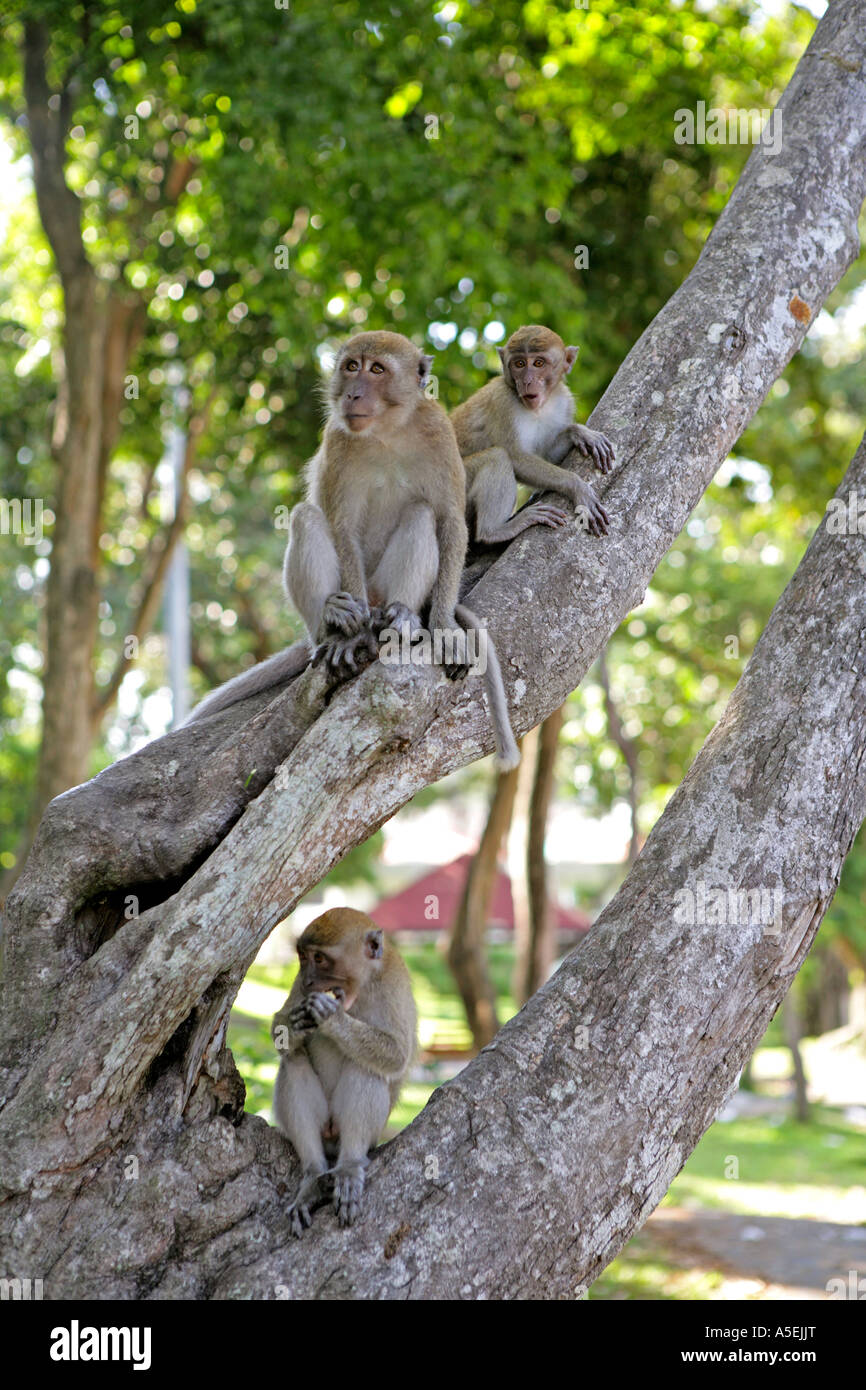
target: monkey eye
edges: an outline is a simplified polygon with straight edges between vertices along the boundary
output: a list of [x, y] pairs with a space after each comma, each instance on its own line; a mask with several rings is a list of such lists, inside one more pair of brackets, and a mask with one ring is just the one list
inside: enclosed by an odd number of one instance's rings
[[359, 368], [357, 361], [353, 359], [351, 359], [344, 364], [344, 371], [356, 372]]
[[522, 358], [518, 358], [514, 360], [513, 365], [519, 368], [523, 368], [526, 364], [526, 360]]
[[546, 365], [546, 360], [543, 358], [536, 358], [534, 362], [534, 366], [539, 368]]
[[377, 362], [374, 362], [370, 369], [372, 373], [379, 374], [383, 373], [385, 369], [383, 365]]
[[314, 952], [313, 958], [316, 965], [320, 966], [326, 963], [326, 959], [322, 952]]

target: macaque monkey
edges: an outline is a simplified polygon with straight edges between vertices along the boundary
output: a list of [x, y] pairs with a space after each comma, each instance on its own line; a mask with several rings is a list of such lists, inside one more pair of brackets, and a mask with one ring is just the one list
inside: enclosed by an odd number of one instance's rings
[[585, 511], [588, 527], [596, 535], [607, 534], [609, 517], [590, 486], [574, 473], [559, 466], [573, 447], [590, 459], [602, 473], [610, 472], [615, 456], [614, 446], [606, 436], [574, 421], [575, 405], [565, 379], [576, 361], [578, 348], [565, 345], [558, 335], [544, 326], [531, 325], [518, 328], [499, 351], [503, 376], [491, 380], [451, 414], [467, 477], [467, 511], [474, 541], [488, 544], [509, 541], [532, 525], [558, 527], [566, 523], [568, 514], [551, 502], [533, 502], [512, 516], [517, 496], [517, 482], [560, 494]]
[[[417, 1019], [409, 973], [395, 946], [365, 914], [347, 907], [328, 910], [307, 927], [298, 941], [299, 971], [286, 1002], [273, 1019], [272, 1036], [281, 1059], [274, 1092], [273, 1113], [279, 1127], [294, 1146], [302, 1167], [302, 1181], [290, 1210], [293, 1233], [299, 1237], [311, 1221], [311, 1208], [324, 1173], [333, 1181], [333, 1202], [340, 1225], [351, 1225], [359, 1213], [368, 1152], [378, 1141], [415, 1054]], [[336, 1164], [330, 1169], [326, 1158], [336, 1153]]]
[[[307, 498], [292, 509], [284, 568], [285, 590], [307, 626], [307, 645], [292, 647], [214, 692], [193, 712], [192, 719], [213, 713], [299, 672], [315, 657], [345, 679], [378, 654], [378, 635], [385, 627], [419, 629], [424, 611], [429, 629], [452, 633], [452, 658], [445, 670], [453, 680], [467, 674], [466, 626], [477, 628], [477, 617], [457, 601], [468, 538], [465, 516], [465, 472], [452, 427], [444, 410], [424, 394], [432, 361], [400, 333], [371, 332], [355, 335], [342, 346], [328, 388], [329, 413], [322, 444], [307, 467]], [[501, 674], [492, 641], [487, 640], [485, 677], [500, 766], [516, 766], [520, 756], [510, 727]]]

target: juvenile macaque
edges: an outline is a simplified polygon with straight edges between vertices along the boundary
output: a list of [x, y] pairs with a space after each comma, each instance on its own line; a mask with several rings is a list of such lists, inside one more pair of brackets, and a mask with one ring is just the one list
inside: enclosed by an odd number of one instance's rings
[[[307, 467], [307, 499], [292, 509], [284, 568], [285, 589], [308, 629], [307, 651], [296, 646], [227, 684], [202, 703], [192, 717], [216, 712], [303, 669], [314, 654], [344, 679], [378, 654], [378, 635], [384, 628], [419, 627], [422, 610], [430, 629], [454, 633], [447, 675], [458, 679], [467, 673], [466, 628], [479, 625], [471, 610], [456, 603], [468, 539], [465, 517], [465, 472], [452, 427], [444, 410], [424, 394], [431, 360], [400, 333], [374, 332], [357, 334], [343, 345], [328, 386], [329, 415], [321, 446]], [[493, 644], [487, 640], [485, 677], [500, 765], [515, 766], [520, 757], [510, 728], [503, 684]]]
[[[378, 1142], [416, 1050], [417, 1019], [409, 973], [395, 946], [365, 914], [345, 907], [326, 911], [306, 928], [298, 942], [299, 972], [284, 1006], [273, 1018], [272, 1036], [281, 1060], [275, 1085], [273, 1111], [276, 1122], [294, 1147], [302, 1165], [302, 1181], [290, 1210], [294, 1235], [300, 1236], [311, 1220], [311, 1208], [325, 1173], [333, 1183], [333, 1202], [340, 1225], [349, 1225], [358, 1217], [368, 1152]], [[337, 1155], [332, 1169], [327, 1161]]]
[[557, 334], [541, 325], [519, 327], [500, 351], [502, 376], [489, 382], [451, 414], [467, 477], [467, 511], [474, 540], [486, 544], [509, 541], [531, 525], [562, 526], [569, 518], [565, 510], [549, 502], [536, 501], [512, 516], [517, 496], [517, 482], [558, 493], [585, 511], [588, 529], [598, 536], [607, 532], [610, 519], [591, 487], [573, 472], [559, 466], [573, 448], [589, 458], [602, 473], [610, 472], [615, 456], [614, 446], [606, 436], [574, 421], [574, 401], [565, 379], [575, 362], [578, 348], [565, 345]]

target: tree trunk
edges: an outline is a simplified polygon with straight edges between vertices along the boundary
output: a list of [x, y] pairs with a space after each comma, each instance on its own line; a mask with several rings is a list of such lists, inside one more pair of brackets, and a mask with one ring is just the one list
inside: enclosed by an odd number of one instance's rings
[[514, 960], [512, 974], [512, 992], [518, 1004], [522, 1005], [528, 996], [524, 994], [525, 984], [528, 975], [531, 944], [531, 909], [528, 864], [528, 853], [530, 810], [540, 734], [539, 728], [535, 727], [527, 732], [521, 743], [521, 762], [518, 771], [514, 805], [509, 833], [507, 862], [512, 894]]
[[785, 997], [782, 1006], [782, 1019], [786, 1042], [792, 1057], [795, 1100], [795, 1116], [800, 1123], [809, 1123], [810, 1115], [806, 1077], [800, 1049], [802, 1030], [796, 995], [796, 985], [794, 985]]
[[85, 254], [80, 225], [80, 203], [64, 179], [67, 104], [61, 95], [54, 110], [46, 74], [48, 35], [44, 26], [32, 20], [25, 21], [23, 60], [25, 88], [37, 202], [42, 225], [54, 252], [64, 296], [63, 379], [55, 417], [52, 446], [57, 465], [56, 519], [46, 597], [46, 661], [43, 682], [43, 728], [36, 787], [36, 816], [50, 799], [85, 779], [91, 743], [90, 713], [93, 696], [92, 664], [98, 613], [96, 577], [102, 435], [102, 398], [106, 327], [105, 293]]
[[637, 748], [633, 740], [626, 735], [611, 691], [606, 652], [601, 652], [598, 662], [599, 680], [602, 689], [609, 736], [619, 749], [625, 762], [628, 774], [629, 800], [631, 831], [627, 862], [631, 865], [636, 861], [640, 850], [638, 824], [639, 795], [638, 790], [639, 777]]
[[554, 789], [555, 763], [564, 711], [561, 707], [548, 716], [541, 726], [538, 740], [530, 805], [526, 850], [526, 863], [529, 894], [529, 913], [530, 927], [528, 949], [522, 974], [520, 1002], [524, 1002], [549, 978], [556, 952], [556, 926], [554, 913], [549, 900], [548, 871], [545, 855], [545, 842], [549, 811]]
[[479, 1050], [492, 1040], [499, 1028], [495, 989], [489, 973], [485, 944], [485, 936], [495, 884], [500, 848], [511, 819], [519, 768], [497, 774], [484, 829], [478, 849], [470, 864], [460, 905], [448, 945], [448, 960], [464, 1005], [475, 1048]]
[[[91, 751], [106, 709], [115, 696], [120, 680], [113, 681], [107, 694], [97, 695], [92, 674], [98, 624], [100, 549], [104, 498], [110, 460], [119, 436], [125, 380], [131, 358], [145, 328], [146, 304], [127, 289], [109, 290], [96, 274], [86, 254], [81, 232], [81, 204], [65, 180], [66, 142], [70, 102], [67, 88], [54, 92], [48, 82], [49, 35], [45, 25], [31, 18], [25, 22], [22, 55], [27, 118], [32, 150], [34, 182], [40, 220], [54, 256], [64, 295], [63, 374], [59, 384], [52, 443], [57, 478], [50, 569], [46, 585], [45, 665], [42, 681], [42, 732], [32, 805], [12, 869], [3, 873], [0, 893], [4, 897], [16, 881], [44, 808], [55, 797], [86, 779]], [[158, 553], [156, 581], [148, 586], [148, 619], [158, 606], [163, 576], [180, 527], [166, 533], [164, 563]], [[183, 161], [170, 170], [170, 199], [177, 198], [191, 170], [191, 161]], [[120, 674], [130, 663], [119, 662]]]
[[[304, 1242], [290, 1242], [286, 1195], [297, 1174], [287, 1142], [261, 1119], [241, 1114], [242, 1090], [220, 1030], [241, 969], [275, 925], [334, 862], [428, 783], [492, 746], [482, 695], [420, 668], [374, 666], [333, 696], [321, 669], [222, 714], [165, 736], [49, 806], [7, 912], [0, 1117], [0, 1229], [7, 1277], [44, 1277], [46, 1297], [571, 1298], [598, 1274], [654, 1207], [729, 1092], [811, 945], [866, 807], [866, 536], [832, 534], [825, 521], [773, 614], [723, 717], [656, 826], [624, 885], [578, 950], [486, 1048], [373, 1163], [364, 1215], [349, 1235], [323, 1212]], [[776, 158], [757, 146], [693, 273], [634, 347], [592, 419], [618, 442], [621, 464], [603, 492], [614, 525], [603, 541], [570, 526], [554, 536], [523, 535], [477, 584], [472, 601], [498, 639], [518, 733], [532, 727], [562, 704], [636, 600], [738, 434], [802, 339], [805, 325], [856, 253], [856, 222], [866, 186], [865, 38], [857, 0], [830, 5], [781, 102], [785, 148]], [[837, 495], [866, 494], [866, 444], [862, 445]], [[746, 890], [771, 895], [772, 918], [741, 906]]]

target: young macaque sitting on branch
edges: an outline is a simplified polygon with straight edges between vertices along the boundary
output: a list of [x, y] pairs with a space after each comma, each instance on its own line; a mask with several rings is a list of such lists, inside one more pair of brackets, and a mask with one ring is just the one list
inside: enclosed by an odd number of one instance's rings
[[285, 1004], [273, 1019], [272, 1036], [281, 1060], [274, 1090], [273, 1114], [278, 1125], [295, 1149], [302, 1167], [302, 1181], [290, 1210], [293, 1233], [299, 1237], [311, 1221], [311, 1209], [325, 1174], [333, 1185], [333, 1203], [340, 1225], [352, 1225], [360, 1209], [368, 1151], [377, 1144], [415, 1053], [417, 1020], [409, 973], [395, 946], [365, 914], [346, 907], [325, 912], [305, 929], [298, 942], [299, 971]]
[[565, 345], [560, 337], [546, 326], [528, 325], [515, 331], [501, 350], [502, 376], [489, 382], [451, 414], [467, 477], [467, 507], [473, 540], [484, 545], [508, 541], [532, 525], [563, 526], [569, 514], [551, 502], [534, 501], [513, 515], [518, 482], [557, 493], [570, 500], [592, 534], [607, 534], [610, 519], [590, 485], [560, 465], [572, 449], [591, 459], [602, 474], [610, 471], [615, 457], [614, 446], [606, 436], [574, 421], [575, 403], [565, 380], [576, 360], [578, 348]]
[[[465, 472], [451, 424], [443, 408], [424, 394], [431, 360], [400, 333], [371, 332], [355, 335], [342, 346], [328, 388], [329, 413], [322, 444], [307, 468], [307, 498], [292, 510], [284, 569], [285, 590], [306, 624], [308, 639], [215, 691], [196, 709], [192, 719], [213, 713], [299, 673], [316, 656], [338, 677], [347, 679], [378, 654], [379, 634], [386, 629], [420, 629], [422, 613], [433, 633], [449, 633], [445, 671], [452, 680], [464, 677], [470, 667], [466, 627], [478, 629], [478, 618], [457, 600], [468, 540], [465, 516]], [[510, 725], [503, 683], [493, 643], [484, 635], [484, 675], [501, 767], [517, 766], [519, 754]]]

